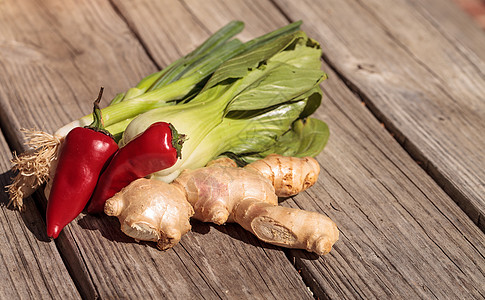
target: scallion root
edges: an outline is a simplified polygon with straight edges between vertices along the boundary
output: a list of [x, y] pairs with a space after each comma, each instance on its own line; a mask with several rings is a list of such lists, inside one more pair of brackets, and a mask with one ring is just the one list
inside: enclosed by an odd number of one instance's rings
[[6, 187], [10, 198], [8, 206], [12, 205], [20, 210], [23, 210], [23, 199], [29, 196], [40, 186], [48, 180], [52, 163], [57, 157], [58, 150], [63, 138], [55, 136], [45, 132], [32, 129], [21, 129], [26, 138], [25, 145], [31, 149], [19, 155], [14, 152], [12, 160], [12, 172], [17, 174], [12, 179], [12, 183]]

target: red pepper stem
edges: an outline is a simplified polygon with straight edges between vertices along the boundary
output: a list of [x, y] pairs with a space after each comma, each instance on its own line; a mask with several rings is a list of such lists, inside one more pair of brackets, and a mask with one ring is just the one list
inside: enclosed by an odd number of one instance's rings
[[103, 131], [105, 130], [101, 114], [101, 110], [100, 109], [99, 104], [101, 100], [104, 89], [104, 87], [101, 87], [98, 96], [94, 102], [93, 105], [93, 121], [88, 127], [96, 130], [97, 131]]
[[177, 155], [177, 157], [181, 159], [182, 158], [181, 154], [182, 146], [184, 142], [186, 139], [186, 135], [184, 134], [179, 134], [178, 132], [172, 124], [169, 124], [169, 127], [171, 131], [172, 135], [172, 146], [176, 149]]
[[94, 102], [93, 105], [93, 121], [89, 126], [85, 126], [85, 128], [88, 128], [93, 130], [97, 132], [100, 132], [114, 139], [110, 132], [105, 129], [101, 113], [101, 108], [100, 110], [99, 104], [103, 95], [104, 87], [101, 87], [98, 96]]

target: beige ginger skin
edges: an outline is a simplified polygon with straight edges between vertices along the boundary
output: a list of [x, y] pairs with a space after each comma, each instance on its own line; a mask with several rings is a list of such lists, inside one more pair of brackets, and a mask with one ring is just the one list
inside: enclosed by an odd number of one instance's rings
[[104, 210], [107, 215], [113, 216], [117, 216], [121, 224], [121, 230], [126, 234], [138, 240], [151, 241], [157, 242], [157, 247], [162, 250], [169, 249], [179, 242], [182, 236], [190, 230], [191, 226], [189, 221], [194, 212], [191, 205], [186, 201], [185, 196], [181, 190], [170, 184], [160, 181], [141, 178], [133, 182], [127, 187], [115, 195], [106, 202]]
[[[319, 164], [312, 158], [297, 158], [272, 155], [239, 169], [231, 159], [220, 159], [210, 163], [207, 167], [194, 170], [186, 170], [170, 185], [143, 179], [143, 188], [135, 181], [106, 202], [105, 211], [108, 215], [115, 215], [119, 217], [123, 232], [139, 240], [157, 240], [160, 249], [168, 249], [180, 240], [181, 235], [190, 230], [190, 225], [187, 226], [191, 213], [178, 210], [182, 215], [176, 220], [165, 222], [166, 226], [157, 225], [167, 213], [162, 211], [165, 205], [157, 202], [172, 202], [191, 203], [187, 206], [193, 209], [195, 219], [205, 222], [211, 222], [221, 225], [227, 222], [235, 222], [254, 234], [262, 241], [283, 247], [303, 249], [321, 255], [328, 253], [333, 245], [338, 239], [338, 229], [334, 222], [322, 214], [286, 207], [278, 206], [278, 196], [285, 197], [295, 195], [311, 186], [316, 182], [319, 172]], [[152, 206], [160, 208], [158, 218], [147, 219], [141, 211]], [[167, 232], [156, 233], [157, 230], [167, 230], [172, 233], [177, 231], [177, 238], [170, 238], [167, 244]], [[173, 195], [168, 195], [167, 190], [173, 190]], [[146, 198], [153, 199], [148, 202]]]

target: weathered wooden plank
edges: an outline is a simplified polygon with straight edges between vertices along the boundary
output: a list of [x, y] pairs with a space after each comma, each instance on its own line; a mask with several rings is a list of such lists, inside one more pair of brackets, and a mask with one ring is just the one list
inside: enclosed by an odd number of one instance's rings
[[0, 299], [72, 299], [81, 298], [58, 252], [54, 243], [50, 243], [45, 233], [45, 224], [33, 201], [26, 201], [26, 212], [21, 213], [6, 206], [8, 202], [8, 197], [4, 187], [10, 183], [10, 179], [13, 175], [8, 171], [10, 167], [10, 151], [1, 132], [0, 135], [0, 267], [0, 272], [2, 276], [0, 283]]
[[274, 30], [280, 27], [288, 24], [288, 20], [272, 4], [267, 1], [259, 1], [255, 0], [245, 1], [222, 1], [212, 0], [205, 2], [190, 0], [181, 1], [192, 14], [195, 19], [205, 27], [212, 31], [214, 31], [232, 20], [242, 20], [245, 24], [245, 30], [238, 35], [241, 40], [246, 41], [257, 36], [264, 34], [271, 30]]
[[[470, 246], [465, 238], [476, 237], [483, 238], [455, 207], [447, 208], [449, 201], [427, 178], [427, 186], [421, 187], [425, 194], [407, 193], [409, 182], [423, 175], [417, 168], [398, 178], [401, 169], [392, 166], [396, 162], [389, 159], [392, 155], [388, 152], [368, 162], [368, 156], [373, 157], [373, 151], [363, 152], [357, 156], [359, 149], [371, 149], [378, 141], [368, 142], [365, 138], [374, 136], [374, 131], [385, 137], [385, 132], [377, 126], [369, 114], [353, 128], [351, 121], [346, 120], [346, 127], [341, 125], [343, 112], [348, 110], [334, 108], [336, 114], [334, 123], [327, 114], [320, 116], [332, 125], [333, 130], [343, 127], [344, 131], [334, 131], [332, 137], [348, 136], [353, 133], [352, 138], [339, 140], [338, 147], [332, 139], [328, 149], [334, 158], [325, 163], [329, 176], [339, 179], [323, 183], [324, 188], [306, 194], [316, 199], [313, 203], [304, 195], [295, 199], [298, 205], [308, 209], [325, 211], [340, 224], [344, 236], [329, 256], [311, 261], [300, 252], [292, 252], [304, 277], [311, 273], [311, 281], [318, 282], [312, 286], [320, 297], [337, 295], [355, 298], [359, 296], [385, 295], [399, 296], [420, 294], [421, 288], [408, 283], [416, 278], [434, 293], [436, 285], [424, 279], [426, 271], [418, 268], [417, 275], [411, 274], [406, 264], [416, 268], [421, 265], [420, 256], [413, 260], [413, 254], [426, 253], [425, 258], [449, 256], [455, 259], [458, 266], [450, 265], [450, 260], [431, 269], [445, 272], [437, 278], [448, 280], [454, 274], [472, 291], [467, 294], [475, 295], [480, 291], [474, 284], [483, 274], [483, 256], [483, 245], [473, 241]], [[67, 231], [72, 235], [95, 278], [103, 296], [119, 296], [125, 293], [136, 296], [145, 296], [147, 292], [153, 296], [162, 295], [182, 298], [196, 292], [202, 297], [271, 297], [271, 287], [257, 286], [262, 293], [257, 295], [248, 282], [238, 280], [233, 273], [223, 273], [228, 278], [220, 277], [220, 268], [241, 270], [255, 263], [255, 267], [248, 270], [249, 275], [259, 273], [254, 280], [256, 284], [272, 285], [269, 274], [278, 268], [278, 262], [274, 268], [266, 271], [268, 259], [261, 262], [256, 261], [267, 255], [274, 259], [282, 256], [272, 256], [274, 252], [281, 253], [277, 249], [270, 247], [261, 252], [259, 246], [239, 247], [244, 243], [260, 244], [236, 226], [214, 227], [201, 224], [194, 224], [195, 231], [185, 237], [181, 245], [172, 251], [161, 254], [149, 245], [143, 248], [120, 235], [113, 225], [118, 222], [107, 218], [83, 217]], [[430, 209], [429, 204], [419, 207], [405, 218], [400, 215], [407, 213], [395, 203], [407, 199], [411, 195], [426, 203], [427, 197], [436, 201], [443, 197], [444, 201], [431, 207], [439, 207], [445, 217], [438, 217], [437, 209], [421, 217], [422, 207]], [[399, 196], [391, 203], [398, 206], [387, 212], [381, 207], [386, 204], [380, 202], [376, 213], [365, 199], [381, 199], [392, 192]], [[445, 227], [445, 232], [454, 242], [443, 246], [443, 238], [423, 224], [439, 224]], [[219, 25], [211, 22], [223, 23], [235, 17], [218, 10], [212, 19], [210, 24], [217, 29]], [[258, 31], [265, 32], [264, 24], [272, 29], [278, 27], [268, 19], [252, 22], [251, 17], [245, 16], [247, 22], [258, 25]], [[192, 286], [187, 282], [198, 282], [199, 278], [210, 281], [211, 285]], [[258, 252], [249, 256], [251, 264], [241, 257], [241, 250]], [[368, 122], [375, 124], [363, 135], [357, 130]], [[297, 288], [290, 288], [287, 297], [292, 299], [300, 289], [297, 281]], [[277, 11], [263, 2], [259, 7], [277, 15]], [[473, 269], [473, 263], [467, 265], [463, 273], [457, 272], [460, 266], [474, 260], [477, 266]], [[329, 96], [340, 91], [349, 92], [339, 83]], [[400, 250], [402, 240], [417, 242]], [[289, 275], [276, 273], [272, 280], [278, 281]], [[153, 269], [138, 270], [147, 264], [143, 258], [147, 258]], [[325, 202], [327, 193], [340, 201]], [[224, 245], [235, 245], [235, 248], [221, 248], [221, 244], [213, 244], [222, 240]], [[343, 94], [336, 103], [344, 102], [351, 94]], [[390, 171], [383, 173], [378, 163], [384, 164]], [[379, 223], [377, 212], [384, 214], [383, 224]], [[469, 282], [463, 274], [469, 275], [471, 271], [475, 271]], [[444, 248], [439, 252], [433, 245], [436, 237], [438, 247]], [[349, 114], [353, 119], [365, 111]], [[353, 178], [341, 170], [357, 173]], [[341, 216], [331, 209], [332, 205], [340, 210]], [[133, 286], [119, 285], [119, 282], [130, 282]], [[406, 229], [399, 226], [410, 227], [409, 233], [401, 233]], [[388, 136], [383, 142], [393, 144]], [[403, 163], [413, 165], [408, 157]], [[402, 251], [411, 251], [405, 256], [401, 257]], [[353, 158], [347, 151], [354, 148]], [[342, 199], [350, 202], [341, 207]], [[454, 244], [466, 243], [461, 249]], [[230, 11], [238, 11], [237, 7], [231, 6]], [[106, 260], [105, 251], [112, 251]], [[395, 212], [401, 218], [395, 222]], [[370, 173], [375, 177], [362, 178]], [[188, 265], [189, 271], [185, 271], [184, 263]], [[418, 244], [422, 249], [411, 248]], [[359, 164], [362, 160], [367, 170]], [[204, 12], [193, 7], [192, 11]], [[416, 222], [414, 215], [421, 216]], [[105, 238], [110, 247], [105, 247]], [[217, 268], [217, 263], [223, 263], [221, 267]], [[479, 250], [469, 250], [472, 246]], [[332, 117], [335, 112], [329, 109]], [[349, 163], [342, 164], [346, 158]], [[164, 269], [155, 268], [163, 265]], [[329, 148], [335, 144], [336, 149]], [[453, 222], [446, 223], [447, 218]], [[225, 296], [226, 289], [230, 295]], [[391, 182], [386, 181], [388, 175]], [[362, 194], [360, 188], [367, 193]]]
[[[114, 6], [121, 16], [126, 22], [132, 32], [136, 33], [139, 40], [145, 47], [151, 58], [158, 66], [162, 67], [167, 65], [190, 52], [207, 38], [211, 32], [215, 32], [218, 28], [211, 30], [206, 29], [196, 20], [191, 19], [191, 16], [183, 4], [176, 1], [168, 1], [166, 0], [157, 2], [151, 1], [120, 1], [113, 1]], [[183, 35], [179, 34], [183, 31]]]
[[[324, 66], [331, 78], [322, 84], [326, 95], [318, 116], [329, 123], [332, 135], [326, 149], [318, 158], [323, 168], [319, 183], [307, 192], [282, 204], [325, 213], [338, 223], [341, 233], [341, 239], [329, 255], [319, 259], [302, 251], [289, 251], [294, 262], [316, 297], [335, 299], [375, 298], [379, 299], [402, 298], [479, 298], [485, 295], [483, 283], [485, 279], [485, 236], [435, 183], [407, 154], [361, 103], [360, 99], [354, 95], [332, 70], [329, 66]], [[224, 5], [225, 1], [186, 1], [194, 14], [203, 22], [208, 15], [217, 17], [206, 21], [208, 27], [215, 22], [222, 23], [239, 16], [248, 23], [255, 22], [260, 30], [282, 24], [266, 24], [255, 16], [256, 12], [237, 15], [238, 8]], [[324, 41], [323, 48], [344, 38], [335, 34], [324, 39], [315, 27], [310, 35]], [[254, 11], [263, 11], [270, 16], [278, 11], [259, 0]], [[300, 17], [305, 21], [306, 29], [319, 22]], [[292, 6], [300, 6], [300, 2], [293, 2], [291, 6], [284, 8], [298, 10]], [[329, 9], [325, 4], [318, 4], [323, 9]]]
[[180, 243], [171, 250], [164, 252], [157, 250], [152, 243], [140, 244], [119, 233], [119, 223], [114, 219], [98, 218], [86, 216], [77, 222], [84, 230], [75, 231], [76, 239], [84, 241], [89, 247], [80, 245], [83, 256], [97, 286], [102, 286], [101, 295], [108, 298], [128, 296], [135, 298], [145, 297], [152, 298], [162, 297], [179, 299], [196, 298], [251, 299], [293, 299], [298, 298], [311, 299], [311, 296], [299, 277], [280, 249], [263, 245], [247, 232], [234, 225], [214, 226], [194, 222], [192, 231], [185, 235]]
[[475, 62], [473, 64], [482, 64], [485, 59], [485, 55], [483, 37], [483, 28], [480, 28], [476, 22], [470, 22], [470, 16], [461, 9], [456, 6], [456, 1], [442, 1], [438, 2], [434, 0], [417, 1], [413, 0], [408, 2], [440, 32], [442, 36], [450, 40], [459, 50], [467, 53], [467, 58]]
[[297, 196], [294, 200], [298, 206], [311, 210], [323, 211], [336, 221], [341, 231], [341, 238], [330, 255], [323, 260], [314, 260], [303, 252], [291, 251], [295, 263], [316, 295], [333, 299], [350, 298], [376, 299], [405, 298], [412, 299], [423, 298], [454, 299], [463, 297], [480, 299], [485, 293], [485, 241], [485, 235], [410, 157], [404, 151], [359, 101], [357, 97], [347, 90], [336, 74], [329, 70], [329, 79], [323, 84], [327, 100], [317, 114], [329, 123], [331, 138], [325, 150], [318, 158], [323, 168], [318, 183], [304, 195]]
[[[0, 104], [3, 113], [1, 121], [2, 128], [13, 147], [19, 151], [23, 149], [22, 142], [18, 129], [36, 127], [50, 132], [73, 119], [80, 117], [92, 109], [92, 102], [100, 85], [106, 85], [104, 103], [116, 93], [134, 84], [143, 75], [156, 69], [129, 30], [107, 2], [46, 1], [42, 3], [32, 1], [0, 2], [0, 28], [0, 64], [3, 71], [0, 77]], [[81, 241], [74, 241], [69, 227], [57, 241], [58, 246], [77, 285], [83, 298], [93, 298], [97, 296], [96, 288], [84, 263], [77, 245]], [[97, 51], [90, 51], [93, 46]]]
[[[198, 24], [180, 3], [173, 1], [139, 3], [129, 8], [129, 15], [125, 15], [125, 6], [112, 7], [110, 1], [48, 1], [38, 4], [34, 1], [24, 0], [17, 5], [2, 3], [0, 26], [6, 30], [0, 33], [2, 44], [0, 62], [4, 71], [0, 76], [0, 104], [5, 112], [1, 125], [17, 148], [21, 149], [19, 127], [36, 127], [51, 131], [61, 125], [90, 111], [90, 105], [100, 85], [106, 86], [107, 95], [104, 102], [111, 96], [134, 85], [137, 80], [156, 69], [149, 56], [153, 57], [159, 65], [163, 65], [193, 48], [211, 33]], [[194, 222], [194, 229], [172, 251], [160, 252], [151, 244], [139, 245], [121, 233], [117, 219], [82, 215], [65, 228], [57, 242], [80, 288], [83, 297], [120, 298], [210, 298], [311, 299], [311, 295], [297, 272], [281, 250], [275, 247], [263, 247], [248, 233], [235, 226], [210, 227]], [[168, 7], [170, 11], [166, 18], [158, 19], [148, 12], [159, 12]], [[176, 17], [183, 26], [172, 25], [169, 17]], [[141, 47], [137, 37], [146, 36], [150, 42], [142, 40], [146, 48]], [[193, 40], [185, 38], [196, 32], [202, 33]], [[166, 41], [163, 32], [178, 41]]]
[[[48, 1], [40, 3], [33, 1], [1, 2], [0, 20], [2, 27], [0, 34], [0, 62], [4, 75], [0, 78], [1, 87], [2, 107], [8, 117], [16, 114], [18, 110], [22, 117], [12, 118], [3, 120], [4, 131], [7, 137], [18, 132], [19, 127], [34, 126], [51, 132], [63, 125], [92, 111], [92, 103], [101, 85], [105, 85], [105, 95], [102, 103], [107, 103], [112, 96], [130, 86], [134, 86], [141, 77], [157, 70], [129, 29], [106, 1], [101, 2], [88, 0], [80, 3], [73, 1]], [[22, 148], [19, 137], [11, 136], [12, 143], [16, 141], [15, 148]]]
[[481, 229], [485, 230], [483, 219], [485, 212], [485, 151], [485, 140], [481, 132], [485, 131], [485, 104], [484, 100], [485, 90], [484, 60], [485, 36], [470, 20], [466, 21], [450, 1], [406, 1], [343, 1], [307, 2], [300, 4], [290, 1], [276, 1], [281, 8], [292, 20], [303, 19], [307, 21], [305, 28], [322, 42], [326, 59], [365, 99], [368, 106], [411, 154], [414, 158], [422, 162], [423, 166], [440, 185], [460, 206]]

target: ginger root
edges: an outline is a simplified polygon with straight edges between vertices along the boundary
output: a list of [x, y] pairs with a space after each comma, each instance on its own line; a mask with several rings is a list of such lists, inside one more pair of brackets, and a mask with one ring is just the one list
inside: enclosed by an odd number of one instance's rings
[[310, 157], [299, 158], [295, 157], [287, 157], [276, 154], [271, 154], [261, 160], [258, 160], [246, 166], [245, 169], [254, 169], [270, 180], [274, 187], [278, 197], [287, 197], [295, 195], [302, 191], [303, 191], [310, 187], [317, 181], [320, 170], [318, 162], [314, 159]]
[[125, 234], [138, 240], [151, 241], [157, 242], [157, 247], [163, 251], [172, 247], [180, 241], [182, 235], [188, 232], [191, 228], [189, 221], [194, 212], [192, 208], [185, 198], [183, 193], [176, 187], [161, 181], [151, 180], [142, 178], [135, 181], [111, 198], [106, 201], [104, 210], [107, 215], [112, 216], [117, 216], [121, 224], [121, 229]]
[[261, 240], [268, 243], [284, 247], [291, 248], [305, 249], [310, 252], [313, 252], [319, 255], [323, 255], [331, 251], [332, 246], [338, 239], [338, 230], [334, 222], [327, 217], [321, 214], [298, 209], [279, 206], [273, 206], [268, 204], [247, 199], [243, 201], [239, 204], [234, 212], [234, 220], [244, 228], [254, 234]]
[[255, 199], [259, 202], [267, 203], [274, 206], [278, 204], [278, 199], [271, 183], [259, 173], [255, 171], [242, 168], [231, 167], [227, 167], [223, 165], [214, 164], [207, 167], [194, 170], [185, 170], [179, 176], [171, 185], [178, 186], [181, 190], [185, 191], [187, 201], [191, 204], [195, 211], [194, 218], [203, 222], [210, 222], [221, 225], [227, 222], [233, 222], [232, 217], [236, 206], [244, 199]]
[[[108, 215], [118, 216], [122, 225], [122, 231], [138, 240], [158, 241], [160, 249], [168, 249], [177, 243], [182, 235], [191, 229], [188, 219], [193, 215], [195, 219], [205, 222], [212, 222], [219, 225], [229, 222], [236, 222], [265, 242], [285, 247], [303, 249], [322, 255], [328, 253], [333, 245], [338, 239], [338, 229], [334, 222], [322, 214], [291, 208], [278, 206], [278, 196], [294, 195], [310, 187], [316, 182], [319, 172], [319, 164], [312, 158], [297, 158], [271, 155], [266, 158], [238, 169], [233, 161], [226, 159], [215, 160], [206, 167], [194, 170], [185, 170], [171, 185], [154, 180], [142, 179], [135, 181], [106, 202], [105, 211]], [[167, 213], [168, 207], [175, 206], [172, 202], [185, 209], [172, 209]], [[163, 220], [166, 215], [170, 215], [170, 219]], [[194, 208], [188, 213], [186, 207]]]

